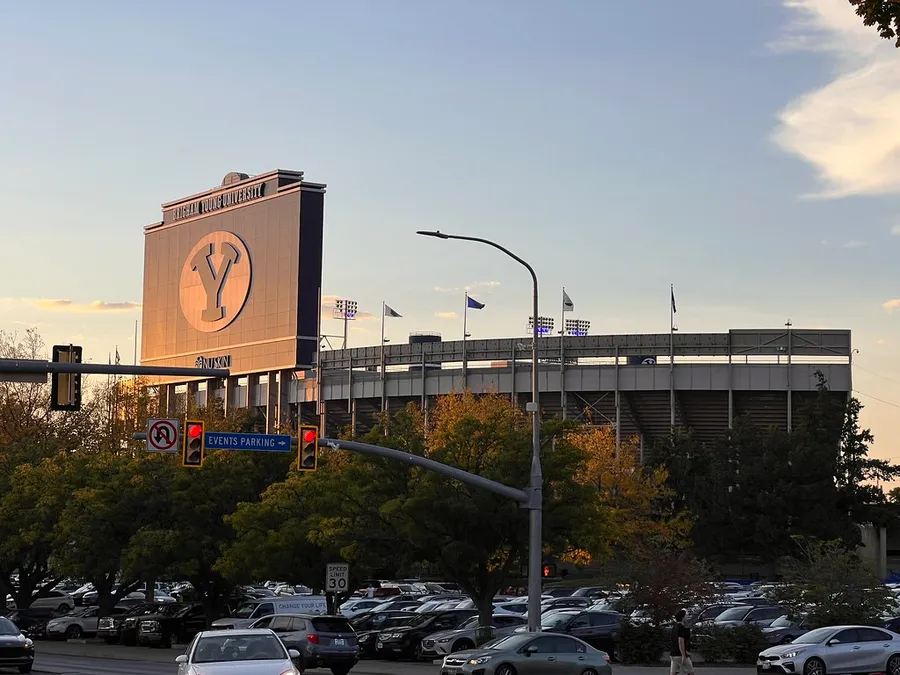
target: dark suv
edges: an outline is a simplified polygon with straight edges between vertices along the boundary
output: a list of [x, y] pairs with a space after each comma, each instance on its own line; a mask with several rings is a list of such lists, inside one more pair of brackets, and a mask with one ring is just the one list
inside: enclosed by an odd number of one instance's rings
[[357, 641], [357, 636], [346, 617], [302, 614], [280, 614], [263, 617], [252, 624], [250, 628], [268, 628], [275, 632], [288, 649], [296, 649], [301, 655], [296, 661], [300, 671], [311, 668], [329, 668], [334, 675], [347, 675], [358, 662], [360, 651]]
[[[612, 656], [615, 649], [615, 643], [621, 624], [625, 617], [622, 613], [606, 611], [585, 611], [573, 614], [570, 618], [564, 619], [552, 626], [543, 627], [544, 631], [569, 634], [582, 640], [595, 648], [606, 652]], [[558, 614], [564, 615], [563, 611]]]
[[138, 622], [137, 642], [141, 645], [160, 646], [168, 648], [175, 644], [187, 644], [199, 632], [206, 628], [206, 614], [202, 605], [198, 603], [182, 604], [170, 604], [162, 606], [157, 613], [140, 616]]
[[385, 629], [378, 634], [376, 645], [376, 656], [393, 659], [400, 658], [414, 658], [418, 646], [422, 639], [431, 634], [441, 631], [455, 629], [466, 620], [479, 613], [476, 609], [469, 610], [450, 610], [439, 612], [423, 613], [411, 621], [409, 625]]

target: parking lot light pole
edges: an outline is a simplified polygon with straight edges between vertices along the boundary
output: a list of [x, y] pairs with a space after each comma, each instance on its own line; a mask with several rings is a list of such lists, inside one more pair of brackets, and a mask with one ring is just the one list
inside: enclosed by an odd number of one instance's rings
[[528, 576], [528, 631], [540, 631], [540, 614], [542, 583], [542, 474], [540, 455], [540, 427], [541, 423], [539, 401], [538, 352], [539, 324], [539, 302], [538, 281], [535, 271], [527, 262], [504, 247], [492, 241], [482, 238], [448, 234], [437, 231], [416, 231], [419, 235], [448, 240], [472, 241], [490, 246], [500, 251], [524, 266], [530, 274], [533, 282], [532, 369], [532, 399], [526, 409], [532, 414], [533, 430], [532, 457], [528, 508], [530, 513]]

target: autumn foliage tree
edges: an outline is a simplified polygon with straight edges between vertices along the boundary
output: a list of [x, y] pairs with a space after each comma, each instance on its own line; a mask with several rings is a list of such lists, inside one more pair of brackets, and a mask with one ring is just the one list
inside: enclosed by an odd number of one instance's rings
[[[584, 463], [575, 475], [577, 481], [596, 489], [600, 507], [607, 522], [607, 530], [611, 547], [622, 553], [646, 547], [667, 547], [682, 548], [690, 544], [691, 518], [686, 511], [673, 509], [673, 491], [667, 486], [668, 472], [664, 467], [646, 467], [641, 465], [639, 440], [635, 438], [622, 439], [617, 450], [615, 431], [611, 426], [577, 428], [567, 433], [565, 440], [584, 455]], [[578, 556], [571, 556], [575, 562]]]

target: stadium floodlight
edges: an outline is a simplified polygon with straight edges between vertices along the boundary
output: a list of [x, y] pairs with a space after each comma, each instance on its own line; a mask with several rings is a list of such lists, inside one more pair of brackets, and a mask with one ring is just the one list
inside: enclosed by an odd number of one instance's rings
[[333, 318], [344, 321], [343, 340], [342, 349], [348, 349], [348, 321], [355, 320], [357, 316], [358, 306], [357, 301], [345, 299], [336, 299], [333, 314]]
[[[548, 335], [552, 333], [554, 325], [554, 319], [551, 317], [543, 317], [539, 316], [537, 324], [536, 332], [541, 335]], [[529, 332], [535, 331], [534, 318], [529, 316], [528, 328]]]
[[571, 336], [584, 336], [588, 335], [590, 327], [590, 321], [577, 319], [566, 319], [564, 327], [564, 335]]

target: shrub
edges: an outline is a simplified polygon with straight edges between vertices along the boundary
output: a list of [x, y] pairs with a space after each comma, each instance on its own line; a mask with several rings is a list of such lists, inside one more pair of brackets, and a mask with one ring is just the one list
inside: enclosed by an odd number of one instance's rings
[[693, 649], [701, 654], [705, 662], [714, 663], [732, 663], [748, 664], [755, 663], [758, 654], [769, 646], [760, 628], [755, 625], [745, 625], [736, 627], [709, 626], [697, 631], [693, 637], [692, 643]]
[[662, 628], [648, 624], [635, 624], [626, 621], [622, 625], [618, 638], [617, 651], [618, 659], [625, 664], [639, 663], [644, 664], [658, 663], [669, 644], [670, 634], [669, 629]]

